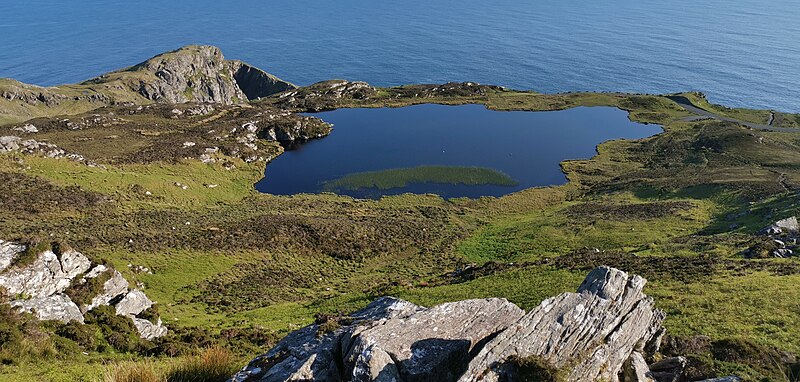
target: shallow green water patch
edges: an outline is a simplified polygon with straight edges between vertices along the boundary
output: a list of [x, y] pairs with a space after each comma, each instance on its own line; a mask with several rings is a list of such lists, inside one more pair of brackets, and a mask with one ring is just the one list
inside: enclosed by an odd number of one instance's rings
[[332, 192], [341, 191], [352, 191], [369, 188], [384, 190], [407, 187], [411, 184], [432, 183], [458, 185], [482, 185], [515, 186], [519, 183], [503, 172], [489, 168], [466, 166], [419, 166], [415, 167], [387, 169], [386, 170], [352, 173], [339, 178], [323, 182], [323, 190]]

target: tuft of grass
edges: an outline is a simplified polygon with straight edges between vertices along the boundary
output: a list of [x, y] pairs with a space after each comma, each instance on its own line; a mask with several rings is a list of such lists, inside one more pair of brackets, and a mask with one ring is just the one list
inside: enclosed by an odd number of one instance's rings
[[515, 381], [526, 382], [563, 382], [568, 379], [564, 371], [560, 370], [541, 358], [536, 356], [523, 357], [513, 356], [507, 361], [515, 370]]
[[115, 364], [108, 367], [103, 379], [104, 382], [166, 382], [166, 380], [158, 373], [150, 362], [144, 361], [138, 362], [124, 362]]
[[165, 380], [169, 382], [224, 382], [239, 369], [239, 359], [234, 356], [230, 351], [220, 347], [213, 347], [205, 350], [198, 356], [189, 358], [173, 367], [167, 374]]

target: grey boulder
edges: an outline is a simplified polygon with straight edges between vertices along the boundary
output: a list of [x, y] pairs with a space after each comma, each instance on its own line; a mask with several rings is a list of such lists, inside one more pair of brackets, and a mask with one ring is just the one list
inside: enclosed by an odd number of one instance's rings
[[115, 306], [117, 315], [127, 315], [136, 316], [143, 312], [152, 306], [153, 302], [141, 290], [135, 289], [128, 292]]
[[568, 381], [591, 381], [595, 380], [618, 381], [621, 368], [634, 351], [643, 351], [653, 339], [659, 338], [665, 313], [655, 309], [653, 300], [642, 293], [646, 281], [638, 276], [630, 276], [619, 270], [601, 266], [590, 272], [576, 293], [565, 293], [546, 300], [506, 330], [487, 343], [469, 365], [468, 369], [460, 381], [493, 381], [504, 380], [517, 373], [511, 360], [515, 358], [537, 358], [566, 373]]
[[28, 298], [41, 298], [64, 292], [70, 285], [73, 279], [89, 269], [91, 262], [87, 257], [73, 250], [67, 250], [57, 255], [51, 250], [45, 250], [30, 264], [25, 266], [6, 268], [0, 276], [0, 286], [4, 287], [10, 296], [24, 295]]
[[58, 294], [50, 296], [34, 298], [25, 300], [11, 301], [11, 306], [16, 307], [23, 311], [34, 314], [40, 320], [57, 320], [65, 323], [75, 321], [82, 323], [84, 322], [84, 318], [78, 306], [67, 296], [63, 294]]

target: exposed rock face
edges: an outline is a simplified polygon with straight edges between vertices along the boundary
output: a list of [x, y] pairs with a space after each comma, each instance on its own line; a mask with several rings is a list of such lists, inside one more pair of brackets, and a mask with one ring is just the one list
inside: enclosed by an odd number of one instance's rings
[[345, 359], [346, 366], [354, 362], [352, 375], [354, 380], [371, 380], [368, 375], [376, 375], [387, 369], [397, 372], [403, 381], [454, 380], [463, 373], [463, 369], [469, 361], [469, 353], [482, 341], [503, 330], [523, 316], [524, 312], [520, 308], [504, 299], [487, 299], [485, 300], [469, 300], [443, 304], [417, 313], [403, 319], [398, 318], [359, 333]]
[[234, 79], [241, 90], [248, 99], [252, 100], [268, 96], [296, 88], [296, 86], [278, 78], [257, 68], [237, 60], [229, 62], [232, 71]]
[[643, 355], [657, 349], [663, 330], [661, 323], [665, 314], [653, 308], [653, 301], [641, 292], [646, 280], [603, 266], [591, 272], [576, 293], [568, 293], [546, 300], [537, 308], [526, 314], [514, 304], [502, 299], [469, 300], [445, 304], [427, 309], [394, 298], [382, 298], [343, 321], [349, 324], [320, 336], [320, 324], [315, 324], [292, 333], [266, 354], [257, 358], [231, 379], [236, 382], [313, 380], [318, 381], [513, 381], [517, 371], [511, 360], [515, 357], [535, 357], [567, 373], [569, 381], [654, 381]]
[[132, 317], [134, 324], [138, 331], [140, 336], [145, 339], [150, 340], [166, 335], [168, 333], [168, 329], [163, 324], [160, 317], [155, 324], [148, 320], [136, 317]]
[[137, 289], [129, 291], [115, 306], [118, 315], [129, 315], [136, 316], [152, 306], [153, 302], [141, 291]]
[[0, 285], [6, 288], [7, 293], [12, 297], [21, 295], [27, 298], [42, 298], [64, 292], [70, 285], [75, 277], [88, 270], [91, 264], [88, 258], [73, 250], [67, 250], [57, 254], [52, 250], [46, 250], [37, 257], [31, 264], [22, 266], [13, 266], [8, 269], [3, 269], [0, 275]]
[[336, 358], [340, 358], [343, 351], [347, 351], [354, 338], [360, 332], [394, 318], [407, 317], [424, 309], [416, 305], [399, 299], [384, 297], [373, 302], [365, 308], [350, 315], [353, 324], [325, 333], [320, 333], [320, 324], [313, 324], [290, 334], [267, 353], [256, 358], [230, 379], [235, 382], [254, 381], [296, 381], [305, 380], [338, 381], [342, 372], [337, 365]]
[[85, 85], [110, 83], [116, 81], [122, 82], [132, 90], [148, 100], [164, 103], [205, 102], [227, 104], [233, 104], [295, 88], [295, 86], [278, 78], [240, 61], [231, 61], [225, 60], [219, 48], [211, 46], [189, 46], [156, 56], [130, 68], [121, 71], [113, 72], [85, 82]]
[[112, 272], [111, 276], [103, 285], [103, 289], [101, 293], [93, 298], [90, 304], [80, 308], [83, 313], [87, 312], [99, 306], [108, 305], [115, 299], [127, 292], [129, 284], [127, 280], [116, 270], [107, 268], [105, 265], [100, 264], [91, 270], [85, 277], [84, 282], [96, 277], [105, 272]]
[[749, 248], [743, 252], [746, 257], [772, 257], [783, 258], [796, 256], [798, 251], [800, 251], [800, 226], [796, 216], [791, 216], [777, 221], [760, 230], [757, 234], [763, 236], [764, 241]]
[[51, 296], [12, 301], [11, 305], [29, 313], [33, 313], [41, 320], [56, 320], [65, 322], [76, 321], [83, 323], [84, 319], [82, 312], [74, 302], [66, 294], [56, 294]]
[[1, 271], [9, 267], [18, 254], [25, 251], [25, 246], [16, 244], [11, 242], [0, 240], [0, 271]]
[[[153, 302], [139, 289], [128, 290], [129, 283], [119, 272], [102, 264], [92, 266], [91, 261], [84, 255], [71, 249], [60, 251], [55, 248], [45, 250], [22, 262], [19, 258], [26, 252], [26, 246], [0, 240], [0, 285], [12, 300], [9, 304], [23, 311], [32, 313], [42, 320], [56, 320], [64, 322], [77, 321], [83, 323], [85, 313], [101, 305], [113, 305], [116, 309], [117, 314], [130, 317], [142, 338], [151, 339], [165, 335], [167, 330], [159, 319], [154, 323], [137, 316], [152, 306]], [[87, 300], [80, 307], [70, 298], [73, 288], [86, 288], [86, 284], [102, 275], [108, 275], [99, 291], [88, 289], [95, 294], [86, 296]]]
[[80, 162], [85, 162], [90, 165], [94, 166], [94, 163], [86, 161], [84, 157], [78, 154], [69, 153], [54, 144], [45, 142], [38, 141], [34, 139], [24, 139], [18, 136], [0, 136], [0, 153], [13, 152], [19, 152], [23, 154], [33, 154], [42, 155], [49, 158], [59, 159], [64, 158]]
[[472, 361], [462, 381], [497, 381], [513, 375], [516, 369], [508, 362], [514, 357], [526, 358], [536, 357], [559, 369], [568, 368], [568, 381], [592, 381], [596, 380], [619, 381], [618, 375], [623, 365], [634, 350], [643, 351], [662, 329], [661, 323], [665, 316], [663, 312], [655, 310], [653, 300], [641, 293], [646, 281], [638, 276], [630, 276], [619, 270], [603, 267], [592, 270], [576, 293], [567, 293], [546, 300], [507, 330], [488, 343]]
[[63, 113], [66, 106], [77, 114], [105, 106], [114, 105], [159, 103], [210, 102], [231, 105], [297, 88], [296, 86], [240, 61], [225, 60], [219, 49], [212, 46], [187, 46], [177, 50], [159, 55], [132, 67], [105, 74], [78, 84], [66, 86], [44, 87], [22, 83], [14, 80], [0, 78], [0, 115], [20, 122], [37, 117], [55, 116]]

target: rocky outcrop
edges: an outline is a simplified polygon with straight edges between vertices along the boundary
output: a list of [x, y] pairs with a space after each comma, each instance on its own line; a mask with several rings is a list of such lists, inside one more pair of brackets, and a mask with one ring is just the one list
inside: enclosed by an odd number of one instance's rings
[[795, 215], [787, 218], [779, 220], [761, 230], [760, 233], [768, 235], [797, 234], [800, 232], [800, 225]]
[[103, 283], [102, 290], [99, 294], [92, 298], [91, 303], [80, 308], [83, 314], [99, 306], [108, 305], [115, 299], [125, 294], [128, 290], [129, 282], [117, 271], [109, 268], [101, 263], [93, 268], [90, 272], [85, 275], [81, 282], [85, 283], [92, 279], [97, 277], [106, 272], [111, 272], [110, 277]]
[[96, 163], [86, 160], [84, 156], [77, 154], [68, 152], [54, 144], [35, 140], [36, 139], [24, 139], [18, 136], [0, 136], [0, 153], [18, 152], [22, 154], [39, 155], [50, 158], [59, 159], [67, 159], [86, 164], [90, 166], [97, 166]]
[[141, 291], [137, 289], [129, 291], [115, 306], [118, 315], [126, 315], [135, 316], [143, 312], [152, 306], [153, 302]]
[[348, 316], [349, 325], [336, 327], [328, 331], [324, 330], [326, 326], [337, 326], [338, 322], [316, 323], [289, 334], [267, 353], [256, 358], [230, 379], [235, 382], [308, 380], [335, 381], [341, 380], [341, 376], [345, 371], [340, 369], [341, 354], [349, 349], [349, 345], [360, 332], [395, 318], [404, 318], [424, 309], [409, 302], [385, 296], [373, 302], [363, 309]]
[[253, 100], [289, 90], [295, 89], [296, 86], [280, 79], [255, 67], [237, 60], [228, 62], [233, 73], [233, 77], [240, 89], [249, 100]]
[[158, 103], [206, 102], [231, 105], [271, 95], [296, 88], [296, 86], [243, 62], [226, 60], [218, 47], [210, 46], [187, 46], [171, 52], [160, 54], [132, 67], [108, 73], [74, 85], [47, 87], [26, 84], [13, 80], [0, 78], [0, 116], [19, 123], [36, 117], [48, 117], [63, 114], [66, 109], [76, 113], [83, 113], [103, 106]]
[[164, 336], [168, 333], [168, 328], [164, 326], [160, 318], [157, 319], [156, 324], [146, 319], [136, 317], [132, 317], [135, 326], [140, 336], [145, 339], [150, 340]]
[[278, 78], [240, 61], [231, 61], [225, 60], [219, 48], [211, 46], [188, 46], [177, 50], [158, 55], [130, 68], [104, 75], [83, 83], [83, 85], [100, 85], [112, 83], [120, 83], [146, 99], [162, 103], [173, 103], [198, 102], [228, 104], [240, 103], [248, 100], [267, 96], [296, 87]]
[[757, 234], [761, 238], [742, 253], [747, 257], [767, 257], [784, 258], [797, 256], [800, 246], [800, 225], [796, 216], [792, 216], [777, 221], [763, 228]]
[[[167, 330], [159, 319], [154, 323], [138, 316], [154, 304], [140, 289], [128, 290], [129, 283], [119, 272], [103, 264], [92, 265], [91, 261], [84, 255], [72, 249], [59, 245], [54, 245], [40, 250], [11, 242], [0, 240], [0, 285], [11, 301], [10, 305], [22, 311], [31, 313], [41, 320], [75, 321], [83, 323], [85, 313], [99, 306], [112, 304], [118, 314], [130, 317], [142, 338], [151, 339], [165, 335]], [[70, 296], [79, 296], [74, 301]], [[93, 290], [92, 285], [100, 287]]]
[[[4, 287], [10, 297], [20, 296], [26, 299], [47, 297], [64, 292], [71, 284], [73, 279], [77, 276], [88, 270], [91, 264], [90, 260], [80, 253], [70, 249], [62, 251], [48, 249], [37, 255], [30, 264], [16, 264], [0, 270], [0, 286]], [[9, 264], [13, 259], [2, 261]], [[13, 254], [16, 258], [22, 251]]]
[[369, 381], [382, 373], [396, 376], [398, 380], [409, 381], [454, 380], [464, 372], [464, 368], [469, 361], [469, 354], [483, 344], [484, 340], [505, 329], [522, 317], [524, 313], [520, 308], [504, 299], [487, 299], [483, 300], [469, 300], [443, 304], [414, 314], [406, 318], [398, 318], [377, 326], [359, 332], [345, 357], [346, 370], [352, 369], [352, 380]]
[[616, 381], [624, 363], [630, 358], [633, 351], [644, 351], [655, 346], [653, 340], [658, 340], [664, 313], [655, 309], [653, 300], [642, 293], [646, 281], [638, 276], [630, 276], [618, 270], [602, 267], [592, 271], [576, 293], [567, 293], [546, 300], [507, 330], [488, 343], [470, 363], [467, 373], [460, 381], [497, 381], [514, 374], [516, 369], [511, 360], [534, 357], [566, 373], [568, 381], [582, 381], [599, 380]]
[[82, 323], [85, 321], [82, 313], [78, 306], [65, 294], [55, 294], [45, 297], [34, 298], [11, 301], [11, 306], [16, 307], [25, 312], [32, 313], [40, 320], [55, 320], [65, 322], [76, 321]]
[[375, 97], [377, 93], [377, 89], [365, 82], [358, 81], [336, 80], [330, 80], [321, 82], [305, 87], [280, 93], [274, 103], [285, 109], [291, 109], [314, 112], [334, 109], [350, 101], [366, 100]]
[[653, 381], [645, 358], [659, 349], [664, 313], [654, 308], [653, 300], [641, 293], [646, 280], [612, 268], [602, 267], [592, 271], [576, 293], [567, 293], [545, 300], [535, 309], [527, 313], [504, 299], [467, 300], [425, 308], [394, 298], [382, 298], [350, 316], [335, 321], [334, 330], [323, 332], [332, 322], [321, 322], [293, 332], [266, 354], [255, 359], [232, 378], [234, 382], [273, 381], [510, 381], [523, 371], [518, 360], [534, 360], [563, 374], [568, 381]]

